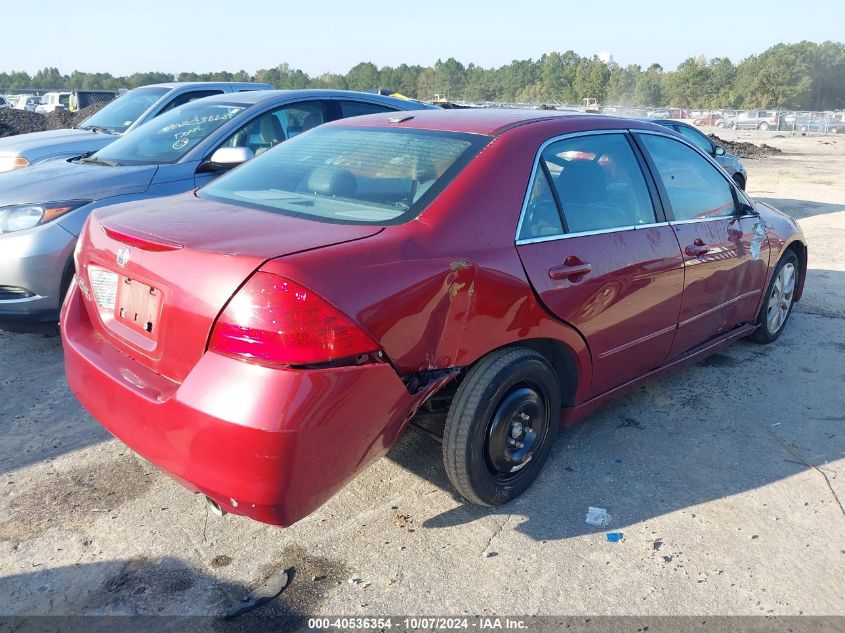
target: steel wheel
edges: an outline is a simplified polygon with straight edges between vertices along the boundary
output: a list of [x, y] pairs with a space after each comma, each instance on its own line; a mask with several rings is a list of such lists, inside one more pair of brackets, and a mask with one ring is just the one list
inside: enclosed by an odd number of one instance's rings
[[499, 506], [517, 497], [525, 491], [537, 477], [550, 453], [560, 418], [561, 398], [557, 375], [547, 358], [535, 350], [514, 346], [493, 351], [481, 359], [469, 370], [459, 386], [451, 404], [444, 429], [443, 456], [447, 475], [458, 492], [470, 502], [487, 506]]
[[536, 449], [541, 446], [548, 429], [548, 407], [543, 396], [534, 386], [522, 384], [515, 387], [502, 398], [494, 412], [487, 431], [486, 456], [491, 473], [498, 478], [507, 479], [527, 465], [533, 457]]
[[796, 278], [796, 268], [791, 262], [787, 262], [780, 270], [772, 287], [768, 300], [766, 322], [769, 332], [774, 335], [779, 331], [785, 322], [790, 310], [793, 300]]

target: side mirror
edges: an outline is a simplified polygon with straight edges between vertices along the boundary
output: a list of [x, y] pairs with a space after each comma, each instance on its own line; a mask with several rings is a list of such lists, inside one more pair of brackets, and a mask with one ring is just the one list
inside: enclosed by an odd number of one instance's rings
[[225, 171], [250, 160], [254, 157], [254, 153], [250, 148], [244, 147], [223, 147], [217, 149], [209, 158], [201, 163], [198, 168], [198, 172], [206, 172]]
[[724, 148], [720, 146], [715, 146], [714, 155], [717, 156], [722, 156], [726, 153]]

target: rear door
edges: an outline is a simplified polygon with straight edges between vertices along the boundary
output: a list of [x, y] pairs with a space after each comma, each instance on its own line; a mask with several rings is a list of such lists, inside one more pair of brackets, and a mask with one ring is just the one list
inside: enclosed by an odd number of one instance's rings
[[671, 355], [675, 357], [740, 324], [754, 319], [767, 272], [769, 251], [764, 228], [759, 217], [739, 205], [746, 200], [722, 170], [680, 139], [657, 133], [637, 132], [635, 136], [650, 161], [668, 218], [683, 252], [685, 273], [683, 302]]
[[638, 151], [626, 132], [603, 132], [574, 136], [551, 142], [544, 147], [535, 166], [518, 230], [517, 249], [534, 288], [548, 310], [580, 331], [590, 349], [594, 369], [591, 395], [602, 393], [662, 364], [670, 351], [680, 309], [683, 284], [683, 264], [679, 246], [671, 227], [666, 223], [653, 183], [646, 177]]

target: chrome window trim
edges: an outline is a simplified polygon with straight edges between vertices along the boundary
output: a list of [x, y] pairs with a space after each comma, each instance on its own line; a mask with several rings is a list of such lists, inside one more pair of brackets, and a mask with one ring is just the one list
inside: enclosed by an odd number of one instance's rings
[[669, 226], [670, 222], [656, 222], [652, 223], [639, 225], [633, 225], [594, 230], [559, 234], [535, 238], [529, 238], [516, 240], [516, 245], [520, 245], [538, 243], [558, 240], [579, 237], [640, 230], [665, 226]]
[[717, 221], [735, 219], [739, 219], [739, 216], [731, 215], [725, 215], [723, 216], [711, 216], [700, 218], [694, 218], [683, 220], [672, 220], [668, 222], [671, 225], [679, 225], [694, 224]]

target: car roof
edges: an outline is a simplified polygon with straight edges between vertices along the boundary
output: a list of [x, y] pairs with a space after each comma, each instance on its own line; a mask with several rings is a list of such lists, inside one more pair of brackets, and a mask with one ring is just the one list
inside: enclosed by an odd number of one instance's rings
[[645, 118], [646, 119], [640, 118], [636, 120], [639, 120], [645, 122], [653, 123], [661, 125], [678, 125], [696, 129], [696, 127], [684, 122], [671, 119]]
[[191, 87], [230, 86], [242, 86], [247, 88], [252, 87], [268, 86], [269, 84], [258, 82], [243, 82], [221, 81], [198, 81], [194, 82], [166, 82], [151, 84], [147, 84], [137, 87], [162, 87], [174, 89], [174, 88]]
[[564, 133], [616, 127], [651, 129], [660, 129], [646, 122], [632, 119], [588, 113], [568, 111], [485, 108], [471, 108], [467, 109], [441, 109], [416, 111], [402, 117], [389, 113], [377, 114], [343, 119], [327, 124], [331, 126], [382, 127], [395, 127], [460, 132], [492, 136], [496, 136], [510, 129], [528, 124], [558, 120], [562, 123], [566, 123]]
[[256, 90], [234, 93], [230, 93], [210, 96], [202, 99], [207, 102], [216, 101], [226, 103], [257, 104], [267, 101], [275, 101], [285, 98], [295, 99], [312, 98], [316, 99], [339, 98], [363, 99], [372, 103], [382, 103], [386, 105], [393, 105], [412, 104], [416, 107], [427, 107], [418, 102], [370, 93], [344, 90], [322, 89], [287, 89], [285, 90]]

